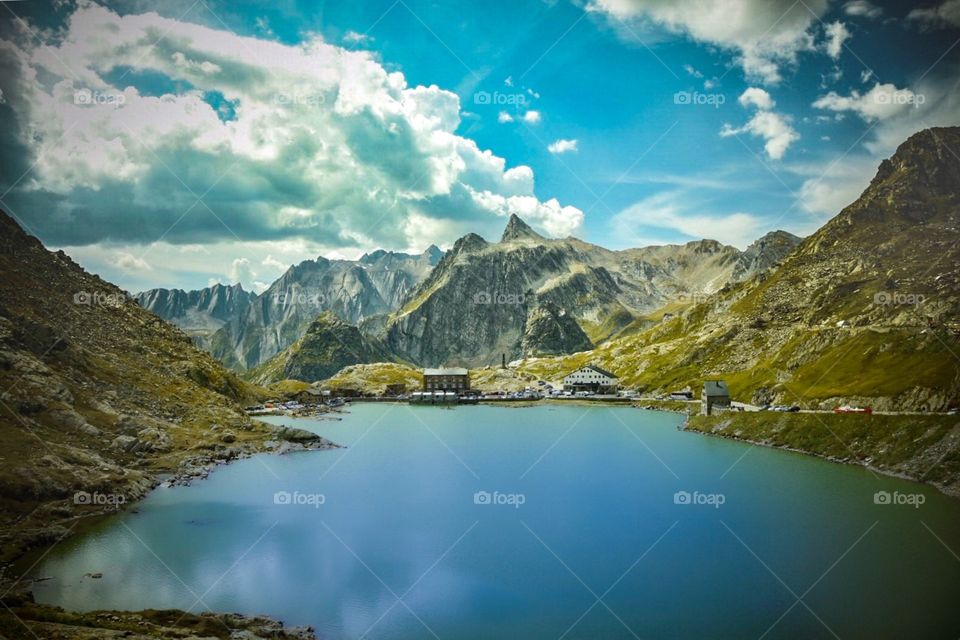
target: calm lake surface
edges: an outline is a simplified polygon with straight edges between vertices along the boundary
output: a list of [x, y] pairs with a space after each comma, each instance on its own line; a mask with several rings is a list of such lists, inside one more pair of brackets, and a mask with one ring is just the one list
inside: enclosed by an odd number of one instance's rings
[[[469, 406], [448, 409], [390, 404], [358, 404], [339, 422], [283, 418], [270, 421], [313, 430], [349, 448], [248, 459], [222, 468], [192, 487], [156, 490], [132, 513], [113, 518], [85, 536], [54, 548], [34, 574], [53, 578], [35, 586], [37, 600], [75, 610], [173, 608], [267, 614], [293, 625], [312, 624], [321, 638], [555, 639], [560, 638], [959, 638], [960, 629], [960, 504], [927, 487], [800, 455], [677, 431], [680, 416], [628, 408], [543, 405], [524, 408]], [[874, 504], [880, 490], [897, 500], [923, 504]], [[102, 580], [83, 577], [101, 571]]]

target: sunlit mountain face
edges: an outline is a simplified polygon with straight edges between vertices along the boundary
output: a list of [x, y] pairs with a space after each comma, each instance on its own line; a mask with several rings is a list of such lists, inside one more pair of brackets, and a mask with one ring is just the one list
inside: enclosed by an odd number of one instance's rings
[[493, 241], [513, 213], [547, 237], [575, 236], [612, 249], [712, 238], [742, 249], [774, 228], [807, 236], [864, 190], [879, 161], [911, 134], [923, 128], [958, 123], [956, 3], [715, 0], [686, 5], [649, 0], [600, 0], [509, 3], [482, 12], [471, 2], [321, 2], [250, 3], [113, 1], [7, 2], [0, 14], [0, 131], [4, 148], [0, 173], [0, 205], [47, 245], [65, 249], [84, 266], [134, 292], [159, 287], [199, 289], [218, 282], [261, 292], [292, 264], [319, 257], [355, 259], [378, 248], [420, 254], [433, 243], [445, 250], [468, 231]]

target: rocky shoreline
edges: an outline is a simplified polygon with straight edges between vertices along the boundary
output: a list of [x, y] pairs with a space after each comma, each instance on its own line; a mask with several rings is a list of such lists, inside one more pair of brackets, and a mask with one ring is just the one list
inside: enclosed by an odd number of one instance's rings
[[[863, 437], [848, 438], [852, 447], [860, 448], [859, 457], [834, 432], [843, 430], [835, 423], [829, 434], [833, 446], [816, 449], [811, 446], [803, 447], [791, 443], [791, 430], [806, 430], [805, 437], [809, 438], [810, 429], [820, 428], [816, 423], [785, 426], [787, 421], [800, 422], [805, 414], [770, 414], [772, 418], [763, 418], [778, 422], [760, 429], [754, 426], [749, 434], [744, 431], [752, 427], [742, 424], [744, 414], [731, 414], [727, 416], [698, 416], [686, 420], [681, 430], [708, 436], [728, 439], [815, 457], [834, 463], [859, 466], [873, 473], [929, 485], [952, 498], [960, 498], [960, 475], [956, 459], [960, 436], [960, 420], [946, 416], [871, 416], [869, 420], [875, 421], [873, 431], [880, 436], [868, 443]], [[894, 437], [909, 421], [916, 423], [915, 449], [893, 456], [884, 433], [885, 426], [875, 422], [884, 418], [899, 419], [896, 431], [891, 430], [890, 437]], [[838, 421], [838, 416], [826, 415], [818, 417]], [[934, 433], [936, 423], [942, 423], [939, 434]], [[835, 451], [837, 445], [843, 451]]]
[[[5, 639], [50, 637], [74, 640], [101, 638], [228, 638], [232, 639], [287, 638], [295, 640], [315, 640], [312, 628], [285, 628], [282, 622], [262, 616], [251, 617], [238, 614], [207, 613], [197, 616], [178, 611], [148, 611], [136, 612], [108, 611], [78, 613], [35, 603], [31, 589], [38, 580], [29, 578], [14, 571], [26, 558], [45, 553], [68, 538], [77, 536], [99, 519], [127, 510], [136, 511], [136, 503], [157, 487], [189, 486], [196, 481], [206, 479], [215, 469], [233, 462], [266, 453], [281, 455], [298, 452], [335, 449], [343, 447], [312, 432], [298, 428], [260, 424], [268, 428], [269, 437], [256, 444], [247, 442], [233, 446], [224, 446], [183, 458], [174, 472], [146, 475], [122, 486], [123, 501], [98, 508], [93, 506], [73, 518], [50, 525], [44, 536], [29, 532], [37, 544], [25, 543], [25, 552], [0, 568], [0, 636]], [[221, 442], [234, 442], [226, 432]], [[203, 635], [194, 634], [202, 629]]]

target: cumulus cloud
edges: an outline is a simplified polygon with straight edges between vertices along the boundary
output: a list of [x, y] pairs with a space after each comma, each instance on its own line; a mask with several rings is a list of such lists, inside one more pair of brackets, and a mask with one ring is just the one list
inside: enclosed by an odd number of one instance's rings
[[[0, 43], [0, 89], [5, 97], [0, 132], [11, 157], [19, 158], [18, 176], [36, 162], [29, 176], [5, 198], [46, 241], [61, 246], [150, 243], [161, 238], [169, 243], [248, 242], [302, 238], [328, 246], [408, 248], [413, 241], [444, 244], [471, 229], [495, 235], [509, 214], [518, 213], [545, 233], [570, 234], [582, 223], [580, 210], [535, 196], [533, 171], [526, 167], [509, 167], [504, 159], [455, 133], [461, 117], [458, 95], [435, 86], [410, 86], [402, 73], [388, 70], [367, 51], [350, 51], [315, 38], [293, 46], [161, 17], [155, 13], [121, 15], [93, 3], [81, 2], [56, 36], [41, 30], [42, 43], [24, 31]], [[173, 90], [157, 96], [134, 79], [146, 75], [168, 79]], [[492, 198], [473, 198], [474, 193], [490, 193]]]
[[960, 26], [960, 0], [947, 0], [941, 4], [926, 8], [913, 9], [908, 15], [908, 19], [918, 22], [929, 27], [955, 27]]
[[834, 59], [838, 59], [843, 49], [844, 44], [852, 35], [843, 22], [835, 21], [825, 26], [826, 41], [824, 45], [827, 55]]
[[553, 154], [561, 154], [569, 152], [576, 152], [578, 149], [578, 139], [559, 139], [548, 145], [548, 151]]
[[873, 4], [867, 0], [851, 0], [845, 4], [843, 8], [846, 15], [857, 17], [864, 17], [872, 19], [880, 17], [883, 12], [881, 8]]
[[235, 258], [232, 263], [228, 274], [231, 281], [246, 284], [252, 283], [257, 273], [252, 269], [250, 260], [246, 258]]
[[763, 89], [754, 87], [748, 87], [738, 99], [738, 102], [744, 107], [754, 106], [762, 110], [771, 110], [776, 104], [768, 92]]
[[538, 124], [541, 120], [541, 115], [539, 111], [535, 110], [529, 110], [524, 113], [523, 118], [524, 122], [531, 124]]
[[780, 160], [784, 155], [792, 143], [800, 138], [799, 134], [792, 127], [788, 116], [782, 115], [771, 111], [776, 104], [769, 93], [762, 89], [750, 87], [739, 97], [738, 102], [745, 108], [755, 107], [757, 111], [745, 125], [737, 127], [725, 123], [720, 132], [721, 137], [728, 137], [746, 133], [763, 138], [765, 142], [764, 148], [769, 159]]
[[817, 99], [812, 105], [816, 108], [839, 112], [849, 111], [857, 114], [866, 121], [872, 121], [890, 118], [912, 108], [924, 104], [926, 97], [909, 89], [899, 89], [893, 84], [884, 84], [876, 83], [872, 89], [866, 93], [862, 94], [855, 90], [848, 96], [841, 96], [835, 92], [831, 92]]
[[776, 84], [782, 80], [781, 68], [785, 65], [796, 65], [798, 52], [814, 50], [811, 26], [828, 9], [828, 0], [808, 0], [799, 3], [789, 0], [693, 0], [684, 4], [673, 0], [590, 0], [587, 9], [612, 16], [615, 20], [648, 22], [679, 34], [732, 51], [748, 77], [769, 84]]
[[117, 253], [108, 261], [114, 266], [123, 271], [129, 272], [144, 271], [151, 271], [152, 267], [145, 259], [128, 252], [121, 251]]
[[505, 111], [500, 111], [498, 115], [498, 123], [508, 123], [514, 121], [514, 117], [509, 113]]

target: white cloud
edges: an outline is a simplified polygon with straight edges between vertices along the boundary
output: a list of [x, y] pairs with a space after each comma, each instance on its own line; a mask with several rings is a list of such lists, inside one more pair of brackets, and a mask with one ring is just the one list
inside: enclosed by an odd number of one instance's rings
[[531, 124], [538, 124], [541, 120], [541, 115], [539, 111], [535, 110], [529, 110], [524, 113], [523, 118], [524, 122]]
[[824, 45], [827, 55], [834, 59], [839, 58], [845, 42], [853, 36], [847, 28], [845, 24], [839, 21], [836, 21], [826, 25], [825, 30], [825, 34], [827, 39]]
[[280, 271], [287, 269], [289, 265], [286, 265], [272, 256], [268, 254], [264, 259], [261, 264], [266, 267]]
[[935, 27], [960, 26], [960, 0], [947, 0], [941, 4], [930, 8], [916, 9], [912, 10], [907, 16], [909, 20], [913, 20], [922, 23], [926, 26]]
[[845, 4], [843, 8], [845, 13], [850, 16], [857, 17], [864, 17], [872, 19], [879, 17], [883, 13], [882, 9], [874, 5], [867, 0], [851, 0]]
[[232, 282], [239, 282], [245, 285], [251, 285], [257, 273], [252, 269], [250, 260], [246, 258], [235, 258], [232, 263], [228, 275]]
[[740, 127], [735, 127], [725, 123], [720, 132], [721, 137], [728, 137], [746, 133], [763, 138], [765, 142], [764, 148], [768, 157], [774, 160], [781, 160], [791, 144], [800, 138], [799, 134], [794, 130], [790, 123], [789, 117], [776, 113], [771, 110], [776, 104], [767, 91], [754, 87], [750, 87], [738, 98], [738, 102], [745, 108], [755, 107], [757, 111], [747, 123]]
[[115, 254], [109, 261], [114, 266], [121, 270], [129, 272], [142, 271], [151, 271], [152, 267], [143, 257], [136, 256], [129, 252], [121, 252]]
[[767, 91], [763, 89], [754, 87], [748, 87], [738, 99], [738, 102], [744, 107], [754, 106], [762, 110], [770, 110], [775, 106], [775, 102]]
[[[486, 192], [509, 202], [521, 198], [530, 224], [544, 231], [573, 231], [583, 218], [579, 210], [536, 198], [533, 172], [527, 167], [509, 167], [506, 160], [455, 133], [462, 120], [458, 95], [435, 86], [409, 86], [403, 73], [388, 70], [368, 51], [350, 51], [315, 38], [294, 46], [165, 18], [154, 13], [120, 15], [95, 3], [80, 3], [60, 33], [39, 32], [43, 43], [22, 32], [17, 43], [0, 41], [0, 84], [21, 128], [12, 132], [29, 152], [23, 158], [24, 170], [36, 161], [33, 172], [7, 200], [30, 204], [35, 213], [27, 222], [53, 244], [64, 246], [149, 243], [162, 236], [171, 243], [202, 244], [237, 238], [244, 242], [320, 238], [329, 246], [407, 248], [420, 239], [447, 244], [456, 237], [425, 237], [410, 221], [423, 220], [431, 229], [459, 234], [472, 231], [496, 235], [502, 226], [503, 207], [469, 195]], [[143, 95], [133, 86], [112, 83], [107, 71], [132, 63], [140, 70], [167, 77], [178, 89], [162, 96]], [[207, 102], [210, 92], [219, 92], [232, 106], [233, 116], [227, 119]], [[74, 93], [88, 89], [92, 100], [76, 102]], [[529, 110], [523, 119], [538, 122], [539, 112]], [[75, 77], [59, 62], [67, 59]]]
[[649, 242], [649, 233], [645, 233], [645, 227], [671, 230], [692, 239], [709, 238], [743, 249], [763, 233], [763, 221], [753, 214], [742, 212], [725, 214], [707, 213], [686, 191], [666, 191], [644, 198], [616, 214], [612, 220], [614, 232], [626, 243], [635, 246]]
[[505, 111], [500, 111], [498, 115], [498, 123], [506, 123], [513, 122], [514, 120], [513, 116], [509, 113]]
[[605, 13], [618, 20], [648, 22], [672, 32], [687, 35], [696, 40], [715, 45], [734, 52], [738, 63], [750, 79], [756, 79], [769, 84], [777, 84], [782, 78], [780, 67], [796, 65], [798, 52], [813, 50], [813, 37], [809, 28], [827, 10], [828, 0], [808, 0], [798, 3], [791, 0], [695, 0], [691, 2], [677, 2], [673, 0], [590, 0], [588, 10]]
[[893, 117], [909, 109], [923, 105], [927, 98], [922, 94], [918, 94], [909, 89], [898, 89], [894, 84], [884, 84], [876, 83], [872, 89], [865, 94], [861, 94], [855, 90], [848, 96], [841, 96], [835, 92], [831, 92], [817, 99], [812, 105], [816, 108], [838, 112], [851, 111], [861, 116], [864, 120], [869, 121], [881, 120]]
[[374, 39], [366, 34], [351, 30], [345, 33], [343, 37], [344, 42], [352, 44], [365, 44], [370, 42]]
[[548, 152], [555, 154], [560, 154], [570, 152], [576, 152], [578, 149], [578, 139], [559, 139], [548, 145]]

